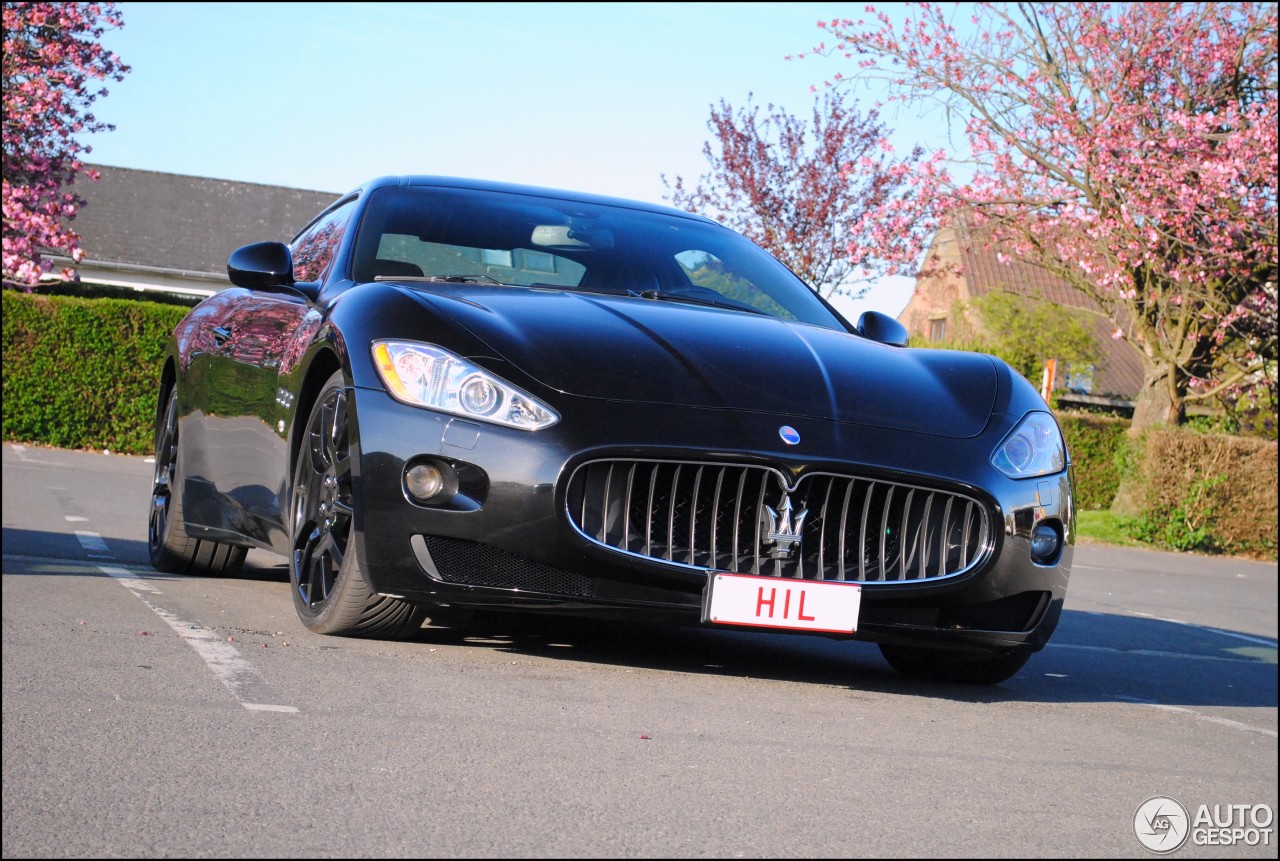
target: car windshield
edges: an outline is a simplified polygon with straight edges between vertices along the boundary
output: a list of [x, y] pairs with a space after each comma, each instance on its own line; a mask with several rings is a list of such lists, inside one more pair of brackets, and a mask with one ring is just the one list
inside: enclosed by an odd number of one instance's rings
[[802, 281], [766, 252], [732, 230], [696, 219], [624, 207], [515, 193], [434, 187], [380, 188], [372, 193], [357, 236], [352, 271], [354, 280], [423, 280], [467, 285], [490, 284], [567, 289], [732, 308], [842, 330], [846, 328]]

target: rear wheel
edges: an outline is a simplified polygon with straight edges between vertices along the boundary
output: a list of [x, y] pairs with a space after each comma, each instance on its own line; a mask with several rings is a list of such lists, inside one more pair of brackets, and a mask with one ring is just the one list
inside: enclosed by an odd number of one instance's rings
[[178, 436], [176, 385], [171, 384], [162, 395], [163, 409], [158, 413], [155, 432], [155, 468], [149, 515], [148, 532], [150, 561], [156, 569], [170, 573], [202, 575], [234, 575], [241, 569], [246, 555], [246, 548], [189, 536], [185, 528], [181, 491], [181, 452]]
[[1026, 651], [998, 650], [983, 654], [952, 651], [930, 648], [880, 644], [882, 655], [895, 670], [908, 677], [971, 684], [997, 684], [1014, 676], [1029, 660], [1031, 653]]
[[291, 510], [292, 547], [291, 578], [294, 605], [303, 624], [314, 632], [331, 635], [394, 638], [408, 636], [420, 628], [425, 618], [425, 611], [402, 599], [380, 596], [371, 589], [359, 565], [355, 545], [352, 466], [356, 453], [350, 434], [347, 394], [340, 371], [328, 379], [310, 414], [295, 469]]

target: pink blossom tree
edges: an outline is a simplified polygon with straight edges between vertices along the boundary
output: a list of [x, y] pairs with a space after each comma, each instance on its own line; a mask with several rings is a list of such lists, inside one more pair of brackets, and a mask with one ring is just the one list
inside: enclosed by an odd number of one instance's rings
[[[97, 42], [106, 29], [122, 27], [122, 18], [111, 3], [65, 3], [7, 2], [3, 4], [3, 278], [6, 283], [33, 286], [53, 265], [45, 255], [51, 251], [69, 256], [77, 264], [83, 257], [79, 236], [68, 225], [84, 201], [69, 190], [78, 174], [98, 179], [79, 159], [91, 151], [77, 137], [114, 128], [89, 112], [94, 101], [109, 92], [95, 83], [109, 79], [120, 81], [130, 69]], [[75, 278], [72, 268], [63, 268], [62, 278]]]
[[1246, 390], [1265, 396], [1275, 411], [1277, 274], [1277, 12], [1275, 3], [1154, 3], [909, 4], [901, 24], [867, 6], [868, 19], [822, 22], [835, 43], [819, 45], [813, 53], [854, 62], [829, 82], [834, 86], [860, 79], [883, 79], [897, 102], [940, 105], [968, 140], [967, 154], [935, 153], [911, 176], [917, 192], [871, 214], [886, 249], [895, 246], [903, 220], [935, 226], [957, 209], [972, 213], [1002, 250], [1048, 268], [1099, 302], [1115, 322], [1115, 336], [1130, 338], [1143, 356], [1146, 374], [1134, 417], [1134, 429], [1183, 422], [1187, 404]]
[[736, 111], [723, 100], [711, 112], [708, 127], [715, 137], [703, 146], [711, 170], [690, 189], [679, 176], [672, 185], [663, 175], [669, 201], [678, 207], [715, 218], [753, 240], [787, 265], [820, 295], [861, 295], [867, 288], [856, 285], [887, 272], [905, 271], [909, 257], [902, 249], [916, 247], [926, 236], [905, 228], [891, 263], [864, 231], [868, 213], [884, 209], [898, 197], [911, 191], [906, 177], [923, 152], [919, 149], [902, 159], [894, 158], [887, 131], [874, 110], [865, 114], [834, 90], [815, 101], [810, 125], [770, 103], [763, 117], [749, 95], [747, 107]]

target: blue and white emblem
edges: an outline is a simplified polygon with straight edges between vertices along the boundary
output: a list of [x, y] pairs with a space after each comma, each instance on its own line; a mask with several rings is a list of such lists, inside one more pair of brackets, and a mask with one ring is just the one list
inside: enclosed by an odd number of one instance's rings
[[793, 427], [784, 425], [779, 430], [779, 435], [784, 442], [789, 445], [797, 445], [800, 441], [800, 435]]

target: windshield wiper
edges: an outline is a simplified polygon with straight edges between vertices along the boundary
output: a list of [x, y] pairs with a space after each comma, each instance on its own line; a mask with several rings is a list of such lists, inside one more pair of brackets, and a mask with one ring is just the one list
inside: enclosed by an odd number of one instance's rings
[[676, 291], [669, 291], [647, 290], [637, 292], [629, 290], [628, 295], [639, 298], [664, 301], [672, 301], [711, 307], [716, 307], [742, 311], [768, 316], [772, 316], [767, 312], [753, 306], [726, 297], [714, 298], [703, 295], [691, 295]]
[[451, 275], [381, 275], [375, 276], [374, 281], [398, 281], [436, 283], [482, 283], [503, 286], [515, 286], [483, 274], [455, 274]]

